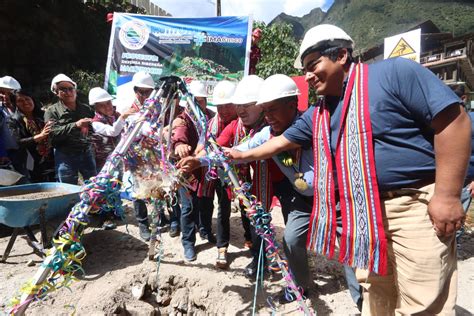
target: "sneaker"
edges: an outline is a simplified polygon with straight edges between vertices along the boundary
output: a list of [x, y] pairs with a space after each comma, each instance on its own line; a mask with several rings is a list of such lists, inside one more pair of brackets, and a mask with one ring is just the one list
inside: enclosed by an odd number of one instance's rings
[[102, 229], [107, 230], [111, 230], [116, 228], [117, 227], [115, 223], [111, 220], [105, 220], [103, 224], [102, 225]]
[[227, 248], [223, 247], [224, 248], [218, 248], [218, 255], [216, 261], [216, 267], [221, 269], [225, 269], [228, 267], [227, 256]]
[[185, 260], [189, 262], [194, 261], [195, 261], [197, 256], [196, 255], [194, 246], [191, 246], [184, 248], [184, 256]]
[[180, 234], [180, 229], [177, 227], [171, 227], [169, 231], [169, 233], [170, 237], [175, 238], [173, 237], [178, 237]]
[[151, 232], [147, 225], [143, 224], [139, 224], [139, 234], [141, 239], [147, 242], [150, 240], [151, 236]]
[[252, 241], [248, 240], [247, 239], [244, 243], [244, 248], [251, 249], [253, 245]]
[[[278, 295], [278, 302], [281, 304], [286, 304], [291, 303], [297, 300], [297, 298], [295, 294], [291, 291], [290, 291], [288, 287], [285, 287]], [[302, 296], [303, 294], [303, 299], [305, 299], [308, 294], [308, 291], [303, 290]]]

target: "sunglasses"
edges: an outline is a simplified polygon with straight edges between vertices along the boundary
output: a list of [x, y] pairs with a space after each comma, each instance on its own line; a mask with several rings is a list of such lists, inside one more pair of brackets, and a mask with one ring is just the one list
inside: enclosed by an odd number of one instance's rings
[[58, 90], [64, 93], [68, 92], [72, 92], [76, 90], [76, 88], [74, 87], [58, 87]]

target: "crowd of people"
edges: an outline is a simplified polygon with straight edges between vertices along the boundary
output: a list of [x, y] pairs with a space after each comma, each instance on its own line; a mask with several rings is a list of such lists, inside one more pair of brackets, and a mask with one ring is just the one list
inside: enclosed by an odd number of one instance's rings
[[[215, 114], [207, 108], [207, 90], [204, 83], [194, 80], [190, 85], [190, 91], [207, 121], [205, 133], [201, 133], [189, 109], [179, 107], [175, 117], [167, 118], [165, 133], [169, 133], [171, 158], [189, 180], [190, 186], [178, 188], [177, 203], [171, 203], [168, 217], [161, 209], [163, 223], [169, 224], [171, 237], [181, 236], [184, 258], [188, 262], [196, 260], [196, 234], [216, 246], [216, 268], [228, 269], [227, 249], [231, 242], [229, 221], [234, 193], [220, 167], [209, 166], [207, 142], [211, 136], [224, 148], [227, 156], [237, 167], [239, 179], [250, 184], [252, 193], [267, 211], [273, 209], [272, 201], [279, 200], [285, 224], [283, 246], [290, 270], [303, 295], [309, 295], [313, 282], [308, 263], [308, 250], [333, 257], [337, 243], [353, 300], [364, 315], [454, 314], [457, 282], [455, 232], [462, 228], [472, 192], [471, 120], [462, 106], [462, 94], [456, 94], [427, 69], [407, 59], [395, 58], [368, 65], [355, 63], [352, 56], [353, 40], [344, 30], [332, 25], [318, 25], [306, 33], [294, 66], [302, 70], [311, 89], [321, 98], [304, 113], [298, 111], [298, 87], [291, 78], [283, 74], [275, 74], [265, 79], [250, 74], [238, 82], [222, 80], [213, 88], [212, 103], [217, 107]], [[122, 114], [115, 111], [111, 97], [104, 89], [97, 87], [89, 91], [89, 105], [78, 102], [76, 82], [62, 73], [52, 79], [51, 90], [59, 100], [43, 112], [31, 95], [14, 78], [7, 76], [0, 79], [1, 109], [0, 165], [9, 165], [24, 176], [23, 181], [38, 182], [55, 181], [77, 184], [79, 174], [85, 179], [96, 175], [118, 142], [123, 131], [133, 121], [156, 85], [151, 75], [139, 71], [133, 76], [132, 83], [135, 99]], [[244, 271], [249, 278], [256, 278], [260, 248], [264, 245], [246, 217], [244, 204], [240, 202], [245, 245], [250, 249], [253, 257]], [[150, 240], [149, 218], [146, 202], [135, 198], [133, 203], [141, 239]], [[279, 297], [282, 304], [298, 298], [285, 288]], [[215, 236], [212, 223], [214, 195], [218, 204]], [[213, 181], [205, 176], [210, 168], [218, 175]], [[107, 229], [114, 225], [106, 221]]]

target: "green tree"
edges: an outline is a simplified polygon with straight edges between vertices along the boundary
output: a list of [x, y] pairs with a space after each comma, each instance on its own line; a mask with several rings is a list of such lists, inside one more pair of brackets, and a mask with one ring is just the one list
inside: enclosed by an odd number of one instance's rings
[[256, 21], [254, 24], [254, 28], [260, 28], [262, 31], [261, 39], [258, 45], [261, 51], [262, 56], [256, 68], [258, 75], [263, 78], [279, 73], [289, 75], [287, 76], [300, 75], [301, 72], [293, 67], [294, 61], [297, 55], [299, 45], [293, 37], [292, 34], [292, 26], [289, 24], [272, 24], [271, 26], [267, 26], [264, 22]]

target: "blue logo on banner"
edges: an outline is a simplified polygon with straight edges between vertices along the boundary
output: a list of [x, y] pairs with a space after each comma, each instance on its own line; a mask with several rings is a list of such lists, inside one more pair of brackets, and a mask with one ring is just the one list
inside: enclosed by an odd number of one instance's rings
[[148, 26], [142, 21], [138, 20], [135, 20], [124, 23], [122, 26], [119, 33], [119, 38], [122, 45], [129, 49], [136, 50], [143, 48], [147, 43], [149, 38], [150, 30]]

